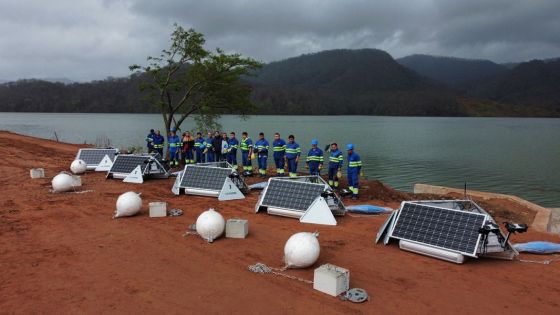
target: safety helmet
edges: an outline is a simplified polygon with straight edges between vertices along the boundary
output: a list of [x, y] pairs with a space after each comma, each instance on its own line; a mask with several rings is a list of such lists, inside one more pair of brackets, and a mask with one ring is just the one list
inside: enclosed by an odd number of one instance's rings
[[314, 139], [312, 140], [311, 141], [311, 145], [318, 145], [318, 140]]
[[352, 150], [354, 149], [354, 145], [352, 144], [348, 144], [347, 143], [346, 148], [347, 151]]

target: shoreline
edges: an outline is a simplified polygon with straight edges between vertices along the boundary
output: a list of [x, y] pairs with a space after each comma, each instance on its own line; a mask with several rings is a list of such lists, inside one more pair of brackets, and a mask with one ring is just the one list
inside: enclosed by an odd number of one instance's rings
[[[50, 193], [50, 177], [67, 170], [81, 145], [68, 144], [0, 131], [0, 143], [5, 149], [4, 159], [0, 160], [0, 171], [6, 176], [0, 177], [5, 196], [0, 202], [0, 264], [5, 272], [0, 273], [0, 309], [8, 313], [201, 313], [239, 313], [246, 309], [253, 313], [290, 313], [303, 314], [378, 313], [391, 314], [414, 313], [481, 313], [490, 305], [499, 312], [517, 313], [530, 309], [541, 314], [554, 314], [559, 309], [557, 280], [560, 276], [560, 263], [548, 265], [486, 259], [471, 259], [460, 265], [402, 251], [394, 243], [387, 246], [373, 244], [373, 240], [386, 215], [364, 217], [340, 216], [337, 227], [302, 224], [298, 220], [253, 212], [260, 192], [251, 192], [242, 200], [219, 202], [215, 198], [192, 196], [174, 196], [170, 191], [174, 179], [149, 180], [140, 185], [105, 178], [105, 173], [88, 173], [82, 176], [84, 193]], [[318, 262], [310, 268], [287, 270], [288, 275], [305, 279], [313, 279], [313, 269], [325, 263], [331, 263], [351, 270], [350, 286], [363, 288], [373, 297], [364, 304], [348, 303], [316, 291], [309, 284], [267, 274], [255, 274], [248, 271], [246, 266], [261, 262], [274, 267], [282, 266], [284, 242], [294, 233], [319, 231], [321, 250]], [[249, 220], [249, 236], [245, 239], [220, 238], [210, 245], [195, 235], [182, 236], [200, 213], [211, 207], [216, 208], [226, 219], [239, 218]], [[345, 204], [373, 204], [395, 208], [406, 198], [439, 198], [433, 195], [415, 195], [395, 190], [377, 181], [366, 181], [363, 186], [361, 199], [355, 202], [344, 199]], [[141, 192], [144, 206], [141, 215], [128, 218], [112, 219], [117, 197], [125, 191]], [[534, 213], [515, 205], [487, 199], [481, 206], [490, 212], [496, 220], [532, 220]], [[147, 203], [153, 201], [166, 201], [169, 209], [178, 208], [185, 212], [181, 217], [148, 218]], [[512, 236], [513, 243], [537, 240], [560, 242], [560, 235], [538, 232], [530, 228], [528, 232]], [[29, 168], [44, 167], [47, 179], [29, 179]], [[547, 256], [520, 254], [523, 260], [543, 261]]]

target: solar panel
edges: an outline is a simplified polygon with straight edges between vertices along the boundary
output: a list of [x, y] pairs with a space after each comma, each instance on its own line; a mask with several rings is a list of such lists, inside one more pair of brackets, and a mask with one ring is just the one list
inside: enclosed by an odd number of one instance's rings
[[132, 172], [139, 164], [142, 169], [142, 173], [144, 173], [147, 166], [149, 165], [148, 162], [151, 158], [151, 156], [131, 155], [118, 155], [115, 160], [112, 166], [108, 173], [117, 173], [128, 174]]
[[193, 165], [189, 165], [185, 168], [182, 180], [180, 186], [182, 188], [197, 188], [202, 189], [215, 190], [220, 191], [224, 185], [225, 180], [227, 179], [232, 172], [232, 168], [224, 168], [203, 166]]
[[105, 155], [108, 155], [111, 160], [114, 160], [118, 149], [80, 149], [77, 154], [76, 159], [80, 159], [84, 161], [90, 167], [99, 165]]
[[417, 204], [408, 202], [404, 202], [401, 208], [391, 233], [391, 237], [423, 244], [460, 253], [466, 255], [475, 257], [480, 239], [480, 235], [479, 230], [483, 225], [486, 219], [486, 215], [481, 214]]
[[263, 199], [261, 205], [265, 206], [288, 209], [293, 209], [299, 211], [306, 211], [315, 200], [325, 189], [325, 185], [305, 182], [285, 180], [275, 179], [271, 179], [268, 185]]

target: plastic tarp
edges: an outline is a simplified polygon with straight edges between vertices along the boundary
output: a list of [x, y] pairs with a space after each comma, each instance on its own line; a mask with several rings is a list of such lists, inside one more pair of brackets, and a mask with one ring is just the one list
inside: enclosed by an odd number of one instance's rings
[[525, 252], [537, 254], [549, 254], [560, 253], [560, 244], [551, 242], [539, 241], [535, 241], [531, 242], [514, 244], [513, 246], [517, 251], [521, 252]]

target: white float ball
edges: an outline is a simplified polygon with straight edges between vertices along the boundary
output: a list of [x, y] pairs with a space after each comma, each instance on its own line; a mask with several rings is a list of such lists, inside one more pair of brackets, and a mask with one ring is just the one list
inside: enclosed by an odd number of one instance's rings
[[291, 236], [286, 243], [284, 249], [284, 260], [288, 268], [304, 268], [313, 265], [319, 257], [320, 251], [320, 247], [319, 242], [315, 233], [301, 232]]
[[56, 192], [66, 192], [72, 190], [75, 182], [73, 177], [69, 174], [65, 173], [60, 173], [53, 178], [51, 182], [53, 190]]
[[139, 194], [132, 192], [127, 192], [120, 195], [117, 200], [116, 205], [116, 212], [114, 216], [115, 218], [135, 215], [141, 210], [142, 206], [142, 200]]
[[209, 209], [198, 216], [196, 223], [196, 231], [201, 237], [209, 242], [211, 242], [219, 237], [223, 234], [225, 227], [225, 221], [222, 215], [213, 209]]
[[87, 169], [87, 165], [84, 161], [80, 159], [76, 159], [71, 163], [70, 170], [75, 174], [81, 174], [85, 173]]

